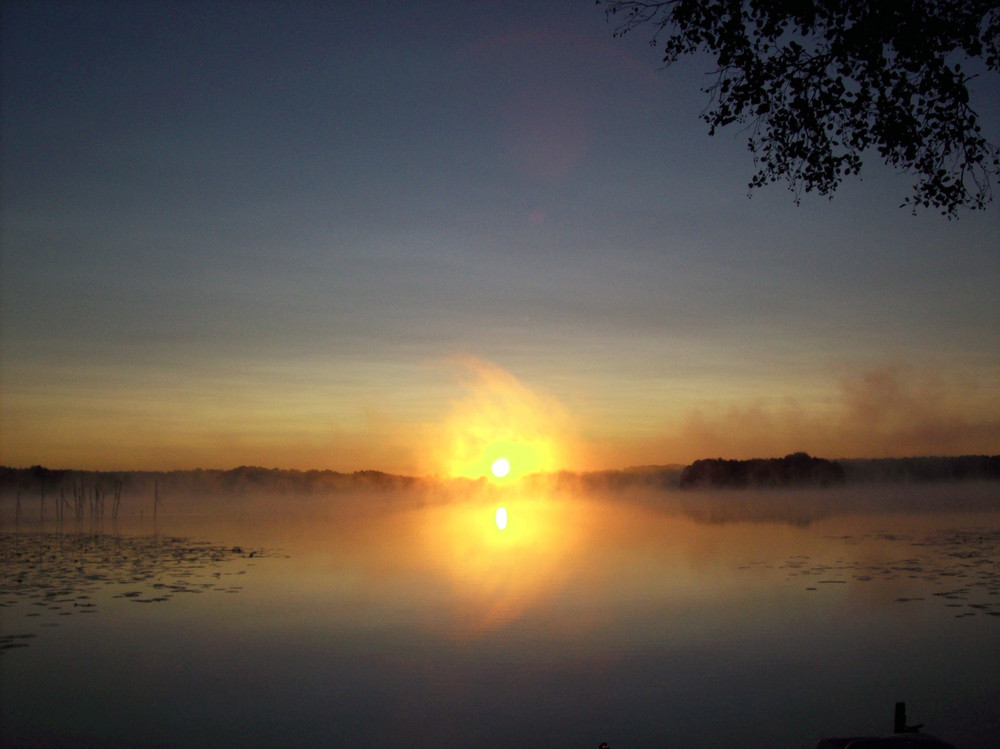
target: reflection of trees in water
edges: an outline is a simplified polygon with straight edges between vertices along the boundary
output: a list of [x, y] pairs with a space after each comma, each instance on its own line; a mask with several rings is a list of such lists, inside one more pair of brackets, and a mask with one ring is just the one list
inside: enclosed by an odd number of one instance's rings
[[837, 517], [881, 515], [902, 516], [911, 514], [948, 515], [956, 512], [993, 513], [997, 512], [996, 481], [977, 481], [929, 484], [879, 483], [826, 488], [733, 490], [729, 489], [696, 489], [650, 493], [645, 506], [658, 507], [664, 512], [678, 514], [706, 524], [721, 525], [736, 523], [779, 523], [804, 528], [818, 522]]
[[[209, 592], [238, 593], [243, 587], [237, 582], [251, 563], [246, 560], [272, 555], [273, 551], [226, 547], [184, 538], [158, 535], [134, 536], [100, 533], [60, 533], [39, 531], [24, 533], [0, 533], [0, 609], [27, 608], [24, 617], [50, 617], [45, 626], [55, 626], [55, 617], [94, 613], [98, 608], [100, 599], [108, 596], [145, 604], [166, 602], [177, 595]], [[1, 634], [0, 650], [26, 646], [31, 634]]]

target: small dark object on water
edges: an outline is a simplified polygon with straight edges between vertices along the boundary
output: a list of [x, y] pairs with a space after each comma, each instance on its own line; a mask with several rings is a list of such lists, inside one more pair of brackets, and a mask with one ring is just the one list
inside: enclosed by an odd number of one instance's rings
[[919, 724], [912, 726], [906, 725], [906, 717], [905, 702], [898, 702], [895, 704], [894, 725], [894, 733], [898, 734], [903, 733], [918, 733], [923, 724]]
[[237, 554], [242, 554], [243, 552], [242, 548], [238, 546], [234, 546], [232, 549], [232, 553]]
[[933, 736], [919, 732], [923, 724], [908, 726], [906, 722], [905, 702], [897, 702], [895, 706], [894, 721], [894, 734], [884, 737], [852, 737], [823, 739], [817, 745], [817, 749], [955, 749], [952, 745]]

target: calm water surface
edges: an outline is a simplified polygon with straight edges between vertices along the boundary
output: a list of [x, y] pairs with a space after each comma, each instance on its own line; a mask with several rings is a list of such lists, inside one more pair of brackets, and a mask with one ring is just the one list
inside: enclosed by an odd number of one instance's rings
[[[11, 506], [3, 506], [0, 546], [0, 716], [4, 746], [327, 747], [595, 747], [604, 740], [614, 747], [812, 747], [824, 736], [891, 733], [893, 703], [906, 700], [911, 721], [965, 749], [999, 746], [1000, 718], [1000, 502], [996, 484], [787, 492], [612, 494], [487, 492], [476, 496], [399, 495], [168, 502], [156, 522], [136, 516], [96, 524], [14, 521]], [[497, 528], [496, 508], [507, 509], [507, 528]]]

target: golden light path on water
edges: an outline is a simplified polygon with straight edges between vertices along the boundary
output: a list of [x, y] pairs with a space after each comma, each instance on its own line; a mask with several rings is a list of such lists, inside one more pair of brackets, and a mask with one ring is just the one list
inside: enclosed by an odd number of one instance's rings
[[444, 503], [425, 507], [420, 514], [425, 560], [449, 582], [454, 621], [458, 631], [470, 637], [518, 617], [530, 606], [561, 586], [572, 568], [570, 561], [578, 552], [581, 538], [579, 519], [571, 516], [572, 504], [539, 493], [488, 487], [479, 497], [473, 494]]

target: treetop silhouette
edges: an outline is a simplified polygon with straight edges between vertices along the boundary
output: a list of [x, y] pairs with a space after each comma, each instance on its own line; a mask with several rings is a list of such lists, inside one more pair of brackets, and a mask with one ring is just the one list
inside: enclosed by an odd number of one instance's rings
[[845, 177], [860, 174], [863, 158], [874, 150], [886, 164], [915, 178], [914, 192], [901, 203], [913, 209], [932, 208], [953, 219], [961, 209], [980, 210], [992, 201], [992, 181], [1000, 172], [1000, 148], [983, 135], [979, 115], [972, 105], [969, 83], [980, 75], [1000, 72], [1000, 4], [995, 0], [683, 0], [644, 2], [630, 0], [595, 0], [617, 24], [616, 36], [643, 27], [652, 28], [651, 44], [662, 47], [666, 66], [700, 51], [714, 56], [717, 66], [704, 90], [710, 97], [702, 116], [711, 133], [732, 123], [745, 129], [757, 171], [749, 182], [750, 190], [785, 179], [798, 205], [803, 193], [815, 192], [830, 197]]

